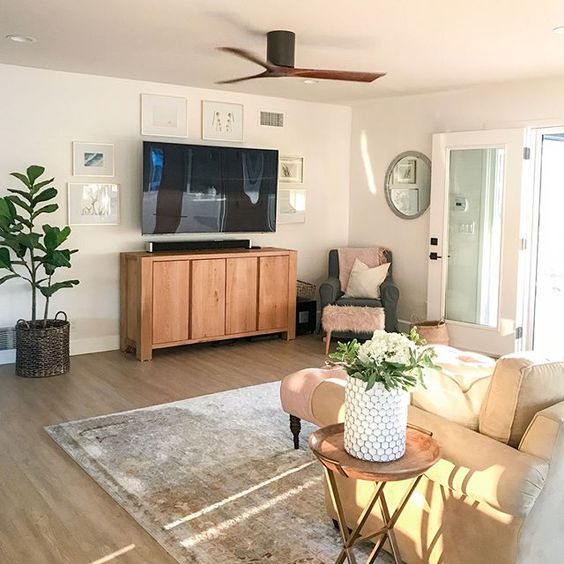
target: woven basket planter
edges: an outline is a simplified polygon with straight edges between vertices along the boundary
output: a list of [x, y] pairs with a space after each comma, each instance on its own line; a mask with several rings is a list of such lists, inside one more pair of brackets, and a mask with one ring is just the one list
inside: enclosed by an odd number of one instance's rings
[[57, 319], [61, 311], [54, 318], [44, 323], [43, 321], [29, 322], [20, 319], [16, 326], [16, 372], [18, 376], [35, 378], [48, 377], [67, 373], [70, 368], [69, 341], [70, 331], [70, 325], [64, 313], [64, 319]]

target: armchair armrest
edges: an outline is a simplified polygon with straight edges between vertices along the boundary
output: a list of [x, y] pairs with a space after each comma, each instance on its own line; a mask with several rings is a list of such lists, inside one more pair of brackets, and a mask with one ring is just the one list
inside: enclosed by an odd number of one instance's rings
[[[522, 438], [519, 446], [519, 450], [538, 457], [549, 462], [553, 459], [564, 424], [564, 402], [560, 402], [538, 412], [534, 417]], [[561, 456], [564, 457], [564, 451]]]
[[380, 286], [381, 299], [385, 312], [385, 329], [389, 332], [398, 332], [397, 307], [400, 293], [391, 276], [388, 276]]
[[321, 311], [327, 305], [333, 304], [340, 296], [341, 294], [340, 282], [338, 278], [334, 277], [330, 277], [322, 283], [319, 290], [320, 296], [320, 301]]
[[409, 421], [421, 427], [431, 430], [441, 447], [441, 460], [425, 473], [429, 479], [446, 487], [453, 491], [489, 505], [507, 514], [524, 517], [530, 511], [543, 488], [548, 474], [548, 463], [540, 458], [518, 450], [460, 425], [414, 407], [410, 407]]

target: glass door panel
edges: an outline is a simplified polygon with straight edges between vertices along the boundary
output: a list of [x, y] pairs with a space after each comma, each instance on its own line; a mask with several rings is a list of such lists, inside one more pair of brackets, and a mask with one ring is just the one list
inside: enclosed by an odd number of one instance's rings
[[498, 321], [501, 258], [501, 245], [503, 201], [504, 167], [504, 148], [474, 148], [470, 149], [452, 149], [449, 153], [448, 198], [448, 262], [445, 304], [445, 315], [447, 320], [491, 327], [497, 327]]

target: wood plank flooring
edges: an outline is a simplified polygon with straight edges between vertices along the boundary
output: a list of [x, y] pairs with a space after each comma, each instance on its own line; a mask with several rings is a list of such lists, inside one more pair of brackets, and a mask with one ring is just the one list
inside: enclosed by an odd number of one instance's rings
[[50, 424], [158, 404], [281, 379], [286, 374], [308, 366], [319, 366], [324, 362], [323, 345], [318, 337], [306, 336], [290, 342], [279, 339], [256, 342], [240, 341], [230, 344], [200, 345], [157, 351], [152, 362], [140, 363], [132, 356], [116, 351], [73, 357], [71, 373], [63, 376], [45, 379], [25, 379], [14, 376], [12, 365], [0, 366], [0, 563], [5, 564], [95, 563], [110, 562], [114, 564], [174, 563], [173, 559], [106, 493], [48, 437], [43, 427]]

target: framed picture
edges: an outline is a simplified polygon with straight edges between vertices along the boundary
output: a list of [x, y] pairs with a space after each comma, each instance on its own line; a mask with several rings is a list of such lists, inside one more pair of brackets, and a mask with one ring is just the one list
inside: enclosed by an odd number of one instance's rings
[[303, 189], [281, 189], [279, 190], [278, 205], [278, 223], [282, 224], [299, 223], [305, 223], [306, 201], [306, 191]]
[[304, 174], [304, 161], [303, 157], [299, 157], [281, 156], [279, 162], [279, 181], [284, 183], [303, 184]]
[[104, 177], [114, 177], [114, 148], [113, 144], [93, 143], [73, 142], [73, 176]]
[[119, 185], [115, 184], [97, 183], [68, 183], [68, 221], [70, 225], [118, 225], [120, 222], [120, 192]]
[[420, 212], [419, 203], [419, 189], [415, 188], [392, 188], [390, 191], [390, 197], [396, 209], [406, 216], [411, 216], [416, 215]]
[[395, 177], [394, 179], [394, 183], [399, 184], [416, 184], [417, 170], [417, 159], [403, 159], [399, 162], [398, 162], [394, 170]]
[[141, 134], [144, 135], [174, 137], [188, 137], [187, 116], [187, 98], [181, 97], [147, 94], [141, 94]]
[[244, 106], [241, 104], [217, 102], [204, 100], [202, 103], [202, 139], [207, 140], [230, 141], [243, 141], [243, 136]]

